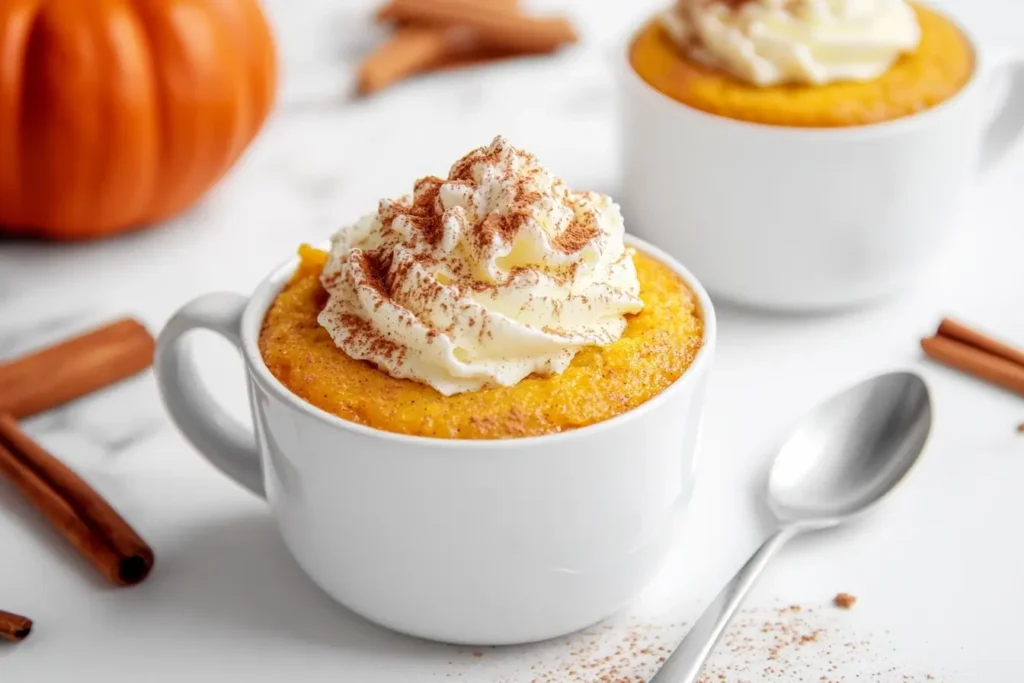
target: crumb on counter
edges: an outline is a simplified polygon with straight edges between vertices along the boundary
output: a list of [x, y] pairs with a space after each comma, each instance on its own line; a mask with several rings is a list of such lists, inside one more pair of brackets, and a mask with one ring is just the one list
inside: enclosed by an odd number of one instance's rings
[[855, 596], [844, 592], [840, 592], [834, 597], [833, 602], [838, 608], [849, 609], [856, 603], [857, 599]]

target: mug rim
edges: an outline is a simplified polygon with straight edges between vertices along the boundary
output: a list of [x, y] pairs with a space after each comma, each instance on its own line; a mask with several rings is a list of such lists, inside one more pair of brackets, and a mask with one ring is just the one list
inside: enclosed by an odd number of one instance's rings
[[974, 65], [969, 80], [955, 93], [943, 101], [924, 110], [880, 122], [836, 127], [807, 127], [772, 124], [737, 119], [705, 111], [674, 99], [656, 88], [644, 79], [632, 65], [631, 50], [637, 38], [658, 15], [651, 15], [642, 20], [630, 33], [623, 52], [626, 75], [634, 87], [639, 86], [647, 96], [653, 96], [659, 102], [676, 108], [712, 124], [716, 123], [742, 131], [781, 135], [804, 136], [818, 136], [834, 138], [867, 138], [890, 134], [898, 134], [931, 118], [935, 118], [962, 101], [979, 86], [983, 75], [991, 70], [989, 52], [981, 48], [980, 44], [973, 32], [967, 28], [961, 20], [946, 10], [937, 8], [931, 2], [922, 2], [927, 8], [953, 23], [970, 45], [974, 56]]
[[403, 434], [372, 427], [344, 419], [300, 398], [270, 372], [259, 350], [259, 336], [266, 313], [299, 264], [299, 255], [293, 256], [272, 270], [249, 296], [241, 320], [240, 336], [244, 359], [252, 379], [264, 389], [293, 408], [330, 425], [359, 436], [382, 439], [411, 446], [452, 448], [458, 450], [493, 448], [502, 450], [537, 444], [542, 441], [549, 444], [581, 438], [620, 426], [653, 410], [696, 382], [709, 371], [717, 341], [717, 320], [712, 300], [703, 286], [687, 268], [661, 249], [628, 233], [625, 237], [626, 244], [642, 251], [666, 265], [682, 278], [698, 302], [703, 323], [702, 345], [691, 363], [678, 378], [656, 395], [641, 404], [607, 419], [588, 425], [564, 431], [532, 436], [492, 439], [461, 439]]

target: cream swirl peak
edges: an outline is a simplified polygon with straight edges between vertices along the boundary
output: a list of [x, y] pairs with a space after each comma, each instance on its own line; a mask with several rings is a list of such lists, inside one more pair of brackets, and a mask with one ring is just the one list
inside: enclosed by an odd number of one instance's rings
[[333, 236], [331, 254], [320, 279], [329, 297], [318, 321], [349, 357], [370, 361], [387, 374], [428, 384], [445, 396], [495, 385], [512, 386], [531, 374], [561, 374], [582, 347], [608, 344], [618, 339], [626, 328], [626, 315], [640, 311], [639, 284], [630, 249], [625, 248], [623, 222], [618, 206], [601, 193], [571, 191], [533, 157], [497, 136], [489, 146], [472, 151], [452, 166], [447, 178], [425, 177], [415, 183], [413, 195], [379, 202], [379, 210]]
[[662, 24], [675, 40], [695, 61], [724, 70], [741, 79], [760, 87], [787, 83], [817, 85], [838, 81], [867, 81], [883, 75], [901, 55], [917, 49], [921, 31], [914, 8], [905, 0], [678, 0], [675, 6], [662, 15]]

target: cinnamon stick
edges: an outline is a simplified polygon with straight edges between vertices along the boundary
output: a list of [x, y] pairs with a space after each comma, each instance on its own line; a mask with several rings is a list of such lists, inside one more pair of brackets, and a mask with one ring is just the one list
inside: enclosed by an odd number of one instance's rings
[[[379, 7], [375, 13], [375, 20], [380, 23], [393, 22], [399, 21], [393, 2], [386, 2]], [[482, 2], [495, 4], [504, 8], [512, 10], [516, 10], [518, 6], [518, 0], [481, 0]], [[418, 0], [421, 2], [430, 2], [433, 0]]]
[[16, 614], [0, 610], [0, 638], [15, 642], [19, 642], [24, 639], [30, 634], [33, 624], [31, 620], [26, 617]]
[[11, 415], [0, 415], [0, 471], [56, 529], [115, 585], [130, 585], [138, 583], [147, 577], [154, 563], [154, 552], [109, 504], [81, 478], [22, 431]]
[[380, 91], [411, 76], [428, 71], [463, 67], [528, 54], [481, 43], [472, 33], [463, 29], [416, 25], [409, 25], [398, 29], [393, 37], [378, 48], [366, 58], [360, 66], [357, 81], [357, 88], [360, 94], [367, 95]]
[[1024, 395], [1024, 366], [949, 337], [939, 335], [920, 340], [922, 348], [929, 357], [962, 371], [995, 384], [1011, 391]]
[[90, 332], [0, 366], [0, 413], [6, 413], [18, 418], [27, 417], [61, 405], [140, 372], [152, 364], [155, 342], [149, 332], [136, 320], [123, 319]]
[[522, 14], [514, 9], [476, 0], [392, 0], [387, 13], [396, 20], [421, 22], [445, 26], [463, 26], [473, 29], [486, 44], [524, 52], [542, 52], [554, 50], [565, 44], [576, 42], [578, 37], [570, 22], [562, 17], [539, 17]]
[[381, 90], [412, 75], [428, 69], [433, 65], [441, 61], [451, 48], [447, 30], [442, 28], [407, 26], [397, 30], [393, 37], [370, 54], [360, 66], [356, 85], [361, 94], [370, 94]]
[[543, 53], [531, 53], [519, 52], [497, 47], [480, 46], [470, 50], [461, 52], [457, 51], [444, 56], [435, 64], [427, 70], [434, 71], [452, 70], [488, 64], [515, 58], [530, 56]]
[[997, 340], [971, 328], [960, 322], [950, 318], [943, 318], [938, 328], [937, 335], [954, 339], [1015, 363], [1024, 367], [1024, 351]]

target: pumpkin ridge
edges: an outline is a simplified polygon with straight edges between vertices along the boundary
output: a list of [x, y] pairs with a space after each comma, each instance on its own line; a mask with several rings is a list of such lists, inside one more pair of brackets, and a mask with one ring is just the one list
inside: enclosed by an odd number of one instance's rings
[[104, 153], [99, 156], [103, 164], [97, 168], [94, 205], [96, 220], [104, 231], [118, 230], [136, 224], [149, 208], [156, 183], [155, 161], [158, 136], [153, 113], [155, 107], [152, 72], [145, 34], [130, 0], [91, 0], [91, 6], [97, 20], [98, 54], [105, 76], [100, 82], [100, 106], [103, 111], [100, 121], [104, 143]]
[[[154, 219], [154, 208], [159, 203], [158, 194], [166, 191], [164, 187], [163, 168], [167, 147], [169, 121], [167, 112], [166, 93], [160, 84], [160, 62], [152, 48], [149, 52], [149, 77], [152, 87], [154, 126], [155, 133], [154, 150], [151, 160], [153, 181], [149, 196], [135, 216], [131, 217], [131, 223], [140, 227]], [[135, 18], [148, 46], [154, 46], [153, 28], [150, 15], [140, 8], [140, 2], [127, 2], [127, 8]]]
[[23, 233], [30, 232], [23, 205], [21, 160], [25, 158], [21, 136], [24, 101], [22, 87], [29, 42], [44, 0], [9, 0], [0, 6], [0, 150], [5, 150], [0, 156], [0, 229]]

